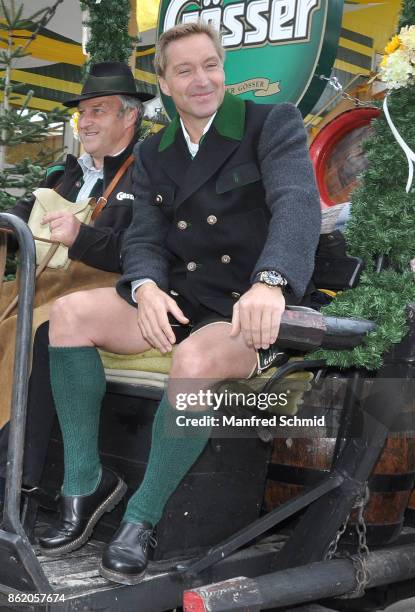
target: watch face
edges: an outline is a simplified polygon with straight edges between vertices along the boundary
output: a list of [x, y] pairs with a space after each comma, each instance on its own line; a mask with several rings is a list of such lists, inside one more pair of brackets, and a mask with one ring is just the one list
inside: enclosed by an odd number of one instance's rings
[[261, 281], [271, 286], [285, 286], [287, 283], [285, 279], [278, 272], [274, 271], [265, 271], [261, 273]]

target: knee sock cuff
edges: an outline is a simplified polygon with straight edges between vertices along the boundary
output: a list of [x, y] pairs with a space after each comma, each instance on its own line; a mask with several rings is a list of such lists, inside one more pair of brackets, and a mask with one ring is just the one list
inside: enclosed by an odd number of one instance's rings
[[[95, 375], [98, 384], [105, 385], [105, 374], [103, 365], [98, 351], [96, 347], [80, 346], [82, 347], [61, 347], [49, 346], [50, 367], [51, 375], [55, 383], [54, 387], [54, 392], [58, 391], [59, 383], [64, 381], [62, 379], [70, 375], [76, 378], [75, 383], [81, 384], [85, 376]], [[105, 386], [100, 392], [105, 393]]]
[[98, 435], [101, 404], [106, 388], [105, 372], [98, 352], [95, 347], [50, 347], [50, 372], [53, 395], [64, 443], [65, 472], [63, 489], [65, 495], [77, 495], [88, 494], [96, 484], [99, 475], [100, 461], [98, 450]]
[[49, 353], [60, 354], [75, 353], [73, 352], [86, 353], [93, 352], [99, 354], [97, 348], [94, 346], [59, 346], [49, 345]]

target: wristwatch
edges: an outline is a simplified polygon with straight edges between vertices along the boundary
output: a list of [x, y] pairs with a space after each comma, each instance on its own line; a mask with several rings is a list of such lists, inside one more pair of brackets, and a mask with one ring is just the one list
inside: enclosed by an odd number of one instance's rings
[[255, 282], [259, 282], [264, 284], [270, 287], [281, 287], [281, 288], [285, 287], [288, 283], [287, 279], [278, 272], [273, 270], [267, 270], [258, 273], [255, 277]]

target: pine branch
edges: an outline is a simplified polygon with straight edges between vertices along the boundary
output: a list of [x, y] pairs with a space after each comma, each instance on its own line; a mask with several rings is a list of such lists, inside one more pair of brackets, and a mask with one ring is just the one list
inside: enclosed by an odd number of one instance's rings
[[[57, 7], [63, 0], [58, 0], [49, 8], [38, 10], [27, 16], [23, 17], [23, 9], [26, 3], [21, 0], [17, 6], [15, 1], [7, 2], [0, 0], [0, 10], [5, 20], [0, 26], [1, 38], [6, 45], [0, 52], [0, 65], [5, 74], [0, 80], [0, 90], [4, 93], [0, 108], [0, 210], [5, 210], [14, 204], [17, 198], [8, 192], [13, 189], [20, 189], [20, 195], [30, 194], [44, 177], [44, 168], [56, 158], [58, 151], [42, 147], [28, 159], [24, 159], [15, 164], [6, 164], [6, 149], [27, 143], [40, 143], [48, 137], [51, 124], [66, 121], [68, 117], [66, 110], [56, 109], [50, 112], [30, 110], [29, 106], [33, 91], [27, 94], [22, 104], [14, 106], [14, 102], [20, 102], [21, 96], [16, 96], [22, 84], [12, 83], [11, 74], [16, 60], [29, 54], [30, 45], [41, 29], [45, 27], [55, 12]], [[15, 33], [26, 29], [31, 31], [30, 36]], [[16, 40], [26, 40], [25, 45], [16, 45]]]
[[[415, 186], [408, 195], [405, 190], [408, 172], [408, 167], [405, 155], [395, 140], [383, 114], [372, 123], [374, 130], [373, 134], [363, 145], [369, 164], [362, 176], [359, 187], [352, 193], [352, 216], [347, 226], [346, 237], [350, 254], [362, 257], [367, 268], [358, 288], [340, 294], [323, 312], [336, 316], [359, 316], [376, 321], [377, 329], [366, 338], [364, 344], [351, 351], [320, 351], [313, 353], [312, 358], [325, 358], [330, 365], [363, 367], [369, 369], [378, 369], [382, 362], [382, 357], [391, 346], [401, 340], [407, 331], [405, 312], [407, 304], [415, 301], [415, 284], [413, 275], [409, 268], [409, 261], [415, 257], [415, 216], [414, 212]], [[395, 90], [388, 98], [390, 114], [397, 129], [411, 149], [415, 151], [415, 86]], [[415, 0], [404, 0], [398, 29], [407, 25], [415, 25]], [[379, 255], [385, 255], [388, 268], [379, 274], [375, 273], [375, 263]]]
[[399, 21], [399, 31], [401, 27], [413, 25], [415, 24], [415, 0], [404, 0], [402, 3], [401, 13]]
[[128, 63], [136, 39], [130, 36], [128, 31], [131, 8], [129, 0], [119, 0], [115, 3], [111, 0], [102, 0], [98, 4], [93, 0], [80, 0], [81, 10], [88, 11], [89, 17], [83, 24], [90, 28], [91, 36], [86, 48], [87, 51], [90, 55], [90, 62], [94, 63], [106, 61], [117, 61]]

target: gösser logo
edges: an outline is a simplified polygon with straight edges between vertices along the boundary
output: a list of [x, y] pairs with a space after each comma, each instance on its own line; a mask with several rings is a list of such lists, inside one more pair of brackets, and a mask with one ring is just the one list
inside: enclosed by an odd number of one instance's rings
[[[180, 21], [184, 23], [196, 21], [200, 19], [207, 22], [212, 22], [219, 31], [223, 27], [228, 32], [222, 35], [222, 43], [225, 48], [237, 48], [241, 46], [264, 44], [266, 42], [275, 43], [308, 39], [310, 33], [311, 13], [320, 6], [320, 0], [290, 0], [283, 2], [279, 0], [254, 0], [250, 2], [237, 2], [221, 7], [221, 0], [202, 0], [202, 10], [183, 12], [190, 4], [185, 0], [173, 0], [166, 12], [164, 23], [164, 30], [171, 27]], [[268, 19], [264, 16], [264, 12], [270, 15]]]
[[129, 199], [134, 200], [134, 195], [132, 194], [123, 192], [119, 192], [116, 197], [116, 199], [120, 201], [124, 199]]
[[[321, 75], [329, 76], [336, 54], [343, 9], [343, 0], [247, 0], [241, 1], [221, 0], [162, 0], [159, 14], [158, 35], [176, 24], [201, 20], [212, 23], [221, 34], [222, 43], [226, 51], [225, 69], [227, 90], [236, 95], [262, 103], [279, 103], [288, 101], [298, 105], [304, 116], [310, 111], [324, 89], [324, 82], [317, 77]], [[161, 95], [169, 116], [173, 115], [175, 110], [170, 97]]]

